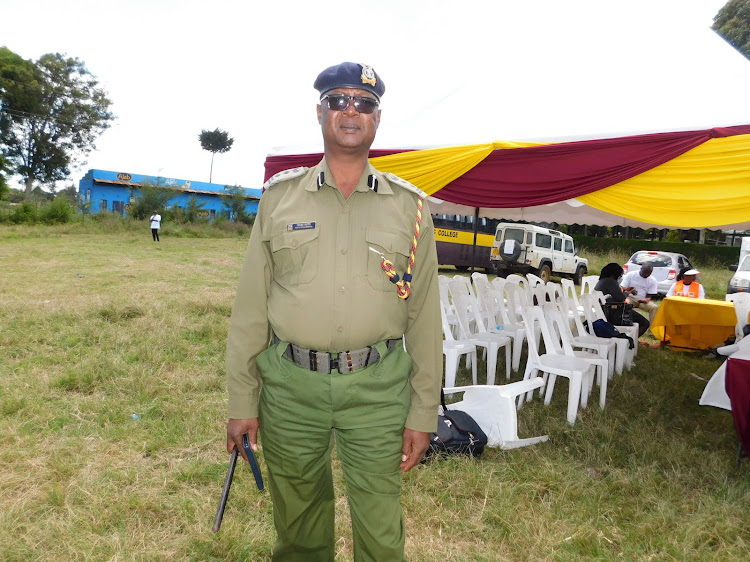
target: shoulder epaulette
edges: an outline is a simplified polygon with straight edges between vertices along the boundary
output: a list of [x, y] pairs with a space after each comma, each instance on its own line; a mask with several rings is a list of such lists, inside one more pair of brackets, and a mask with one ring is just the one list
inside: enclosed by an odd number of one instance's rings
[[289, 169], [280, 172], [274, 175], [266, 181], [263, 185], [263, 190], [267, 189], [274, 185], [284, 181], [299, 177], [306, 173], [309, 168], [307, 167], [299, 167], [295, 168]]
[[423, 198], [427, 197], [427, 194], [417, 187], [409, 182], [390, 172], [387, 172], [383, 174], [390, 182], [400, 186], [418, 195]]

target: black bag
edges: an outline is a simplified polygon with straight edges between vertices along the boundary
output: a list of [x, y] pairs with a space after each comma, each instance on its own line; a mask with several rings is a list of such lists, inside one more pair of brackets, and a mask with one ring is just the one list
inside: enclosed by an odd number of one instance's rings
[[613, 323], [600, 319], [593, 321], [593, 329], [596, 336], [604, 338], [618, 338], [627, 339], [629, 343], [629, 349], [633, 349], [635, 345], [633, 339], [626, 334], [619, 332]]
[[430, 433], [430, 446], [425, 456], [440, 455], [471, 455], [475, 457], [481, 455], [487, 443], [487, 436], [472, 417], [468, 413], [458, 410], [448, 408], [445, 403], [444, 394], [441, 388], [441, 402], [443, 409], [443, 414], [438, 414], [438, 424], [437, 433]]
[[601, 306], [603, 306], [605, 316], [610, 323], [621, 326], [633, 326], [632, 313], [633, 306], [631, 304], [624, 302], [607, 302]]

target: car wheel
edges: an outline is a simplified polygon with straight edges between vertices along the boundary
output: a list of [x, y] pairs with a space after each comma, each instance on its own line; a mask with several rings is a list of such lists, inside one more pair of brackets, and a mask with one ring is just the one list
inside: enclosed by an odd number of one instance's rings
[[576, 270], [576, 271], [573, 277], [573, 281], [575, 285], [580, 285], [582, 280], [582, 277], [587, 274], [587, 269], [583, 266], [579, 266]]
[[543, 264], [539, 269], [539, 274], [538, 276], [546, 283], [550, 280], [551, 274], [551, 269], [549, 265], [547, 264]]
[[522, 247], [520, 243], [514, 240], [512, 243], [512, 248], [510, 248], [510, 251], [506, 251], [507, 249], [505, 242], [501, 248], [500, 255], [502, 260], [510, 263], [515, 262], [519, 258], [522, 251]]

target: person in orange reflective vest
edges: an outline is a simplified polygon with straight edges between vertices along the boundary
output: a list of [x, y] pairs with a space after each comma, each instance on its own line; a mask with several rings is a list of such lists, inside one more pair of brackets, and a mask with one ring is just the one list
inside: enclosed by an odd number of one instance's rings
[[703, 286], [694, 279], [701, 273], [697, 270], [693, 269], [689, 269], [682, 274], [682, 278], [674, 283], [667, 292], [666, 297], [676, 296], [680, 296], [692, 298], [705, 298], [705, 291]]

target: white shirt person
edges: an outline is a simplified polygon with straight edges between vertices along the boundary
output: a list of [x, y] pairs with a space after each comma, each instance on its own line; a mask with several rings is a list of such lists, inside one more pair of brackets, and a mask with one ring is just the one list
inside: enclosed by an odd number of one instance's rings
[[150, 219], [151, 228], [153, 241], [159, 242], [160, 241], [159, 237], [159, 233], [160, 225], [162, 217], [158, 212], [154, 211]]

